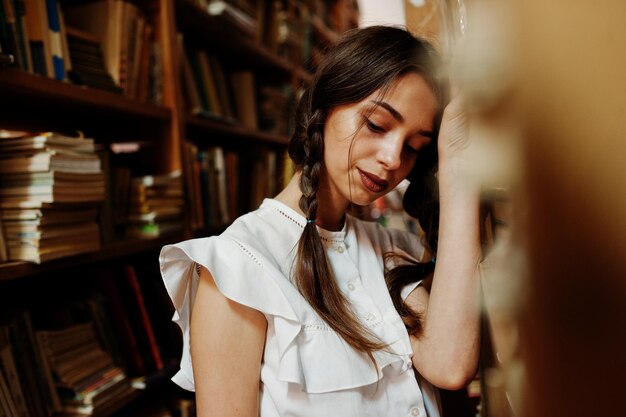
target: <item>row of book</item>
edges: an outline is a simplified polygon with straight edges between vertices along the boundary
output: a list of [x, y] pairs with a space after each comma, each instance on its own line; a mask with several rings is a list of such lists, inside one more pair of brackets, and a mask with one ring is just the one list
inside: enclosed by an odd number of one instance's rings
[[278, 152], [270, 149], [265, 149], [258, 155], [251, 159], [240, 153], [217, 146], [200, 149], [193, 143], [185, 141], [184, 163], [188, 164], [189, 177], [187, 186], [191, 190], [189, 194], [189, 214], [192, 230], [214, 233], [229, 224], [244, 212], [257, 208], [264, 198], [275, 196], [283, 183], [281, 175], [282, 162]]
[[259, 206], [264, 197], [273, 197], [288, 181], [293, 169], [284, 169], [286, 158], [276, 150], [268, 148], [245, 152], [214, 146], [199, 149], [195, 144], [185, 141], [184, 163], [189, 174], [184, 180], [180, 172], [160, 175], [136, 175], [137, 159], [146, 151], [139, 145], [113, 143], [106, 146], [95, 143], [92, 138], [76, 137], [50, 132], [38, 133], [0, 131], [0, 182], [0, 261], [8, 260], [41, 263], [64, 257], [101, 250], [102, 245], [127, 238], [153, 238], [166, 235], [183, 234], [185, 206], [189, 209], [190, 226], [193, 230], [213, 233], [223, 228], [243, 213]]
[[59, 3], [55, 0], [7, 0], [0, 3], [0, 45], [3, 54], [12, 54], [16, 66], [26, 71], [39, 74], [60, 80], [65, 80], [69, 61], [64, 59], [68, 49], [65, 38], [59, 35], [66, 29]]
[[[40, 263], [63, 257], [100, 250], [102, 243], [125, 237], [153, 237], [176, 231], [183, 231], [183, 182], [180, 174], [153, 176], [146, 175], [134, 176], [130, 166], [111, 166], [109, 149], [95, 143], [92, 138], [76, 137], [50, 132], [36, 133], [3, 131], [5, 136], [0, 138], [0, 260], [19, 260]], [[103, 168], [102, 160], [107, 161]]]
[[181, 52], [181, 80], [187, 111], [191, 114], [221, 120], [227, 123], [238, 124], [252, 130], [259, 130], [284, 135], [288, 134], [289, 109], [293, 101], [291, 88], [287, 85], [278, 86], [266, 85], [258, 85], [254, 72], [246, 70], [227, 71], [218, 57], [204, 49], [185, 44], [183, 35], [179, 33], [179, 48]]
[[[168, 377], [171, 373], [168, 364], [176, 362], [175, 358], [180, 354], [180, 334], [170, 320], [172, 310], [164, 288], [155, 286], [155, 270], [137, 269], [132, 265], [104, 268], [95, 277], [96, 288], [89, 297], [65, 300], [63, 296], [48, 302], [40, 308], [25, 309], [3, 312], [0, 321], [0, 415], [21, 417], [58, 415], [69, 416], [99, 415], [116, 408], [136, 396], [156, 379]], [[136, 271], [141, 271], [144, 275], [140, 278]]]
[[73, 2], [63, 5], [57, 0], [7, 0], [0, 3], [0, 52], [14, 56], [14, 66], [24, 71], [64, 81], [68, 80], [76, 84], [122, 93], [129, 98], [158, 103], [162, 103], [162, 68], [160, 46], [156, 39], [154, 25], [142, 10], [134, 2], [118, 0], [101, 0], [93, 2]]

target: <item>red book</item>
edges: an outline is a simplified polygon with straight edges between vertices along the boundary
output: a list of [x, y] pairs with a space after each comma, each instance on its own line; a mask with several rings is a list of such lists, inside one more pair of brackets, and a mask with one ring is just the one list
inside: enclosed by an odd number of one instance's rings
[[162, 370], [164, 366], [156, 340], [152, 326], [150, 322], [149, 318], [139, 283], [133, 266], [129, 265], [125, 267], [126, 273], [129, 284], [137, 301], [137, 305], [141, 320], [148, 339], [150, 350], [154, 360], [155, 364], [157, 370]]

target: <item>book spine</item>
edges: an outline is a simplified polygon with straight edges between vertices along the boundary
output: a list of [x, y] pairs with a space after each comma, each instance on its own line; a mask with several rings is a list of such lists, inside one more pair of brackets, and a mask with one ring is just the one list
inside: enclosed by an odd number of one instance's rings
[[11, 344], [9, 342], [9, 326], [2, 326], [0, 329], [0, 370], [4, 375], [11, 396], [17, 413], [16, 414], [17, 417], [28, 417], [28, 412], [24, 395], [23, 396], [22, 385], [18, 374], [16, 362]]
[[140, 285], [134, 268], [129, 265], [125, 269], [128, 280], [137, 302], [139, 313], [141, 317], [142, 323], [148, 339], [150, 351], [154, 360], [156, 369], [159, 370], [163, 369], [164, 365], [160, 354], [158, 346], [150, 320], [148, 314], [143, 297]]
[[102, 272], [100, 279], [104, 295], [107, 301], [117, 339], [120, 344], [120, 350], [124, 355], [125, 369], [129, 375], [133, 376], [144, 375], [146, 371], [146, 365], [139, 351], [139, 345], [131, 324], [129, 318], [129, 313], [125, 307], [123, 298], [119, 288], [116, 284], [115, 278], [109, 269]]
[[61, 81], [65, 80], [65, 67], [63, 55], [63, 43], [61, 37], [59, 11], [57, 5], [57, 0], [46, 0], [46, 8], [48, 16], [48, 27], [49, 31], [53, 65], [54, 78]]
[[18, 47], [22, 62], [22, 69], [28, 72], [32, 72], [32, 62], [30, 52], [30, 48], [28, 40], [28, 32], [25, 19], [25, 9], [24, 0], [13, 0], [13, 4], [15, 16], [15, 22], [18, 38]]
[[0, 10], [3, 12], [2, 21], [0, 22], [3, 26], [3, 36], [5, 39], [3, 45], [5, 53], [13, 55], [15, 64], [19, 68], [24, 68], [22, 56], [19, 47], [19, 38], [16, 25], [15, 13], [12, 0], [3, 0], [3, 6]]
[[26, 415], [34, 417], [42, 417], [48, 414], [44, 410], [45, 401], [40, 388], [40, 382], [37, 377], [35, 360], [30, 349], [25, 329], [23, 329], [19, 322], [19, 318], [14, 318], [8, 326], [9, 336], [13, 352], [13, 356], [18, 375], [22, 384], [22, 391], [28, 410]]

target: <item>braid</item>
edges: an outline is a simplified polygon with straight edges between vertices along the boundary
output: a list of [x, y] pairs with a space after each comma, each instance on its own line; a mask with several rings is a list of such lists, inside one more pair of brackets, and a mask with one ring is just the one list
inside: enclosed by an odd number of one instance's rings
[[[323, 110], [316, 110], [311, 117], [301, 117], [307, 121], [300, 126], [300, 133], [303, 137], [299, 162], [301, 168], [300, 187], [302, 194], [299, 203], [300, 208], [306, 215], [307, 221], [298, 245], [296, 273], [295, 277], [297, 286], [304, 297], [325, 322], [342, 336], [347, 343], [358, 350], [366, 352], [373, 362], [372, 351], [381, 349], [386, 345], [375, 340], [359, 321], [350, 308], [336, 281], [329, 264], [324, 246], [314, 221], [317, 217], [318, 203], [317, 197], [323, 165], [324, 146], [322, 129], [325, 116]], [[299, 139], [294, 136], [292, 142]]]
[[306, 215], [308, 219], [314, 220], [317, 215], [317, 209], [318, 205], [316, 196], [319, 188], [319, 181], [322, 168], [323, 155], [324, 151], [323, 136], [320, 128], [322, 125], [321, 120], [323, 117], [321, 110], [317, 110], [309, 120], [307, 128], [307, 137], [310, 139], [304, 142], [304, 159], [302, 165], [302, 174], [300, 180], [300, 187], [303, 194], [299, 202], [300, 208]]

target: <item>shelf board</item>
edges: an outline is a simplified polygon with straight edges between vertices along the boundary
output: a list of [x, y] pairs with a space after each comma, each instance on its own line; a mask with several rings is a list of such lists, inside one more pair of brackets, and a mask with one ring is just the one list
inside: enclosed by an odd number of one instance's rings
[[36, 264], [18, 261], [13, 261], [0, 264], [0, 282], [56, 271], [71, 267], [117, 259], [126, 256], [133, 255], [156, 250], [167, 244], [177, 242], [183, 239], [182, 233], [175, 233], [152, 239], [128, 239], [103, 246], [100, 251], [72, 256], [55, 260], [41, 264]]
[[[199, 129], [208, 133], [221, 135], [226, 138], [233, 138], [243, 140], [282, 145], [287, 145], [289, 141], [288, 137], [280, 135], [252, 130], [238, 125], [233, 125], [223, 122], [190, 115], [186, 120], [188, 127]], [[192, 136], [189, 140], [193, 140]]]
[[213, 50], [218, 51], [220, 56], [224, 56], [235, 66], [247, 67], [259, 70], [279, 71], [288, 74], [300, 74], [301, 69], [296, 67], [287, 60], [277, 55], [261, 44], [254, 38], [246, 35], [228, 22], [221, 16], [210, 15], [206, 10], [188, 0], [176, 0], [178, 15], [186, 28], [192, 30], [192, 38], [199, 39], [204, 43], [210, 45]]
[[[14, 69], [0, 69], [0, 90], [3, 94], [10, 93], [22, 98], [39, 103], [43, 101], [70, 109], [74, 108], [78, 109], [86, 107], [95, 110], [105, 110], [109, 112], [116, 112], [122, 114], [166, 121], [170, 119], [171, 115], [170, 109], [150, 103], [139, 102], [111, 92], [76, 85], [29, 73]], [[11, 99], [7, 98], [4, 104], [11, 104]]]

